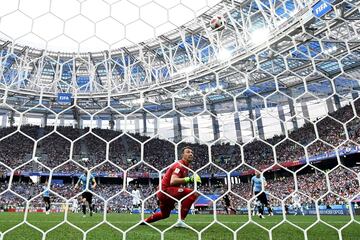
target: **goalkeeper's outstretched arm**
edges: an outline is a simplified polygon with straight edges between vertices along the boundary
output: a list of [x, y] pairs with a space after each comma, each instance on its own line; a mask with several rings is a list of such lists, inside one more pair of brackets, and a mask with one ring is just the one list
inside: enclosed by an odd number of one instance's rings
[[195, 174], [189, 177], [181, 178], [180, 178], [175, 174], [174, 173], [171, 177], [170, 184], [172, 186], [176, 186], [189, 183], [192, 183], [196, 181], [197, 183], [201, 183], [201, 179], [199, 175]]

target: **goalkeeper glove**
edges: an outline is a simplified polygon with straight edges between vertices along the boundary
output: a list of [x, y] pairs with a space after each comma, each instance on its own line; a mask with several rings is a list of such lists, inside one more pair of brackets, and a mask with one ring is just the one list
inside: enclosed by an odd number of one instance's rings
[[195, 174], [189, 177], [185, 177], [185, 183], [194, 183], [196, 181], [197, 183], [201, 183], [201, 179], [199, 175]]

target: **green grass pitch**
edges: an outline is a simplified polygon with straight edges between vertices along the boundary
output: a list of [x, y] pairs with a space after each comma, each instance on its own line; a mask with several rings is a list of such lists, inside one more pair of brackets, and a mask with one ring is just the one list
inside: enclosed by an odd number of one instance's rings
[[[83, 218], [81, 213], [77, 214], [68, 213], [67, 220], [76, 227], [66, 223], [61, 224], [65, 217], [64, 213], [53, 213], [49, 215], [42, 213], [29, 213], [27, 216], [27, 222], [46, 232], [45, 239], [58, 240], [72, 240], [83, 239], [83, 233], [78, 229], [81, 229], [86, 232], [86, 239], [97, 240], [124, 239], [123, 233], [115, 229], [114, 226], [125, 232], [125, 239], [138, 240], [153, 240], [161, 239], [161, 234], [157, 230], [165, 231], [163, 239], [168, 240], [198, 239], [198, 234], [190, 229], [180, 229], [170, 228], [176, 221], [178, 215], [173, 215], [169, 218], [152, 224], [156, 229], [146, 226], [141, 226], [131, 227], [140, 221], [140, 215], [120, 214], [107, 214], [106, 219], [109, 224], [102, 221], [105, 219], [103, 214], [96, 214], [92, 217]], [[201, 233], [201, 239], [212, 240], [230, 240], [235, 238], [239, 240], [264, 240], [269, 239], [269, 232], [264, 229], [272, 229], [272, 233], [273, 239], [290, 239], [294, 240], [301, 239], [305, 239], [303, 231], [286, 222], [277, 226], [283, 220], [282, 216], [265, 217], [267, 219], [259, 219], [253, 216], [253, 221], [259, 224], [259, 226], [254, 223], [244, 224], [249, 222], [249, 217], [242, 215], [218, 215], [216, 219], [225, 226], [213, 222], [213, 215], [189, 215], [185, 222]], [[12, 230], [5, 233], [4, 232], [22, 222], [24, 218], [24, 213], [0, 213], [0, 222], [1, 240], [33, 240], [42, 239], [42, 233], [24, 223]], [[287, 216], [287, 220], [304, 229], [308, 228], [307, 235], [309, 240], [326, 240], [339, 239], [339, 235], [337, 231], [323, 223], [320, 222], [308, 229], [316, 220], [316, 216]], [[360, 225], [355, 221], [345, 227], [344, 226], [351, 221], [350, 216], [321, 216], [321, 220], [338, 229], [343, 228], [340, 233], [344, 240], [360, 240]], [[236, 230], [240, 229], [238, 232], [234, 233], [228, 229]], [[360, 222], [360, 217], [358, 216], [354, 219]]]

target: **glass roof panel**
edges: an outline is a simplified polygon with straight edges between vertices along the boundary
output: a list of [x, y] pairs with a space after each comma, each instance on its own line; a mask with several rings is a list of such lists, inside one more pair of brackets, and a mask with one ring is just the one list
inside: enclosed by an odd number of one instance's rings
[[9, 40], [21, 45], [26, 45], [34, 48], [65, 52], [94, 52], [113, 49], [136, 44], [154, 38], [177, 28], [194, 19], [214, 6], [222, 0], [117, 0], [39, 0], [35, 1], [29, 0], [1, 0], [0, 20], [0, 39]]

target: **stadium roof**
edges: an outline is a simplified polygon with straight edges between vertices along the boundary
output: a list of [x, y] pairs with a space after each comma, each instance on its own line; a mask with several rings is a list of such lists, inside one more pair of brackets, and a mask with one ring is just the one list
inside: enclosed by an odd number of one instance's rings
[[56, 52], [94, 52], [113, 49], [131, 45], [157, 37], [181, 26], [197, 17], [221, 1], [222, 0], [199, 0], [195, 1], [189, 0], [174, 0], [170, 1], [162, 0], [66, 0], [39, 0], [35, 1], [21, 0], [2, 0], [0, 13], [1, 19], [0, 27], [1, 31], [1, 38], [13, 40], [20, 44], [40, 49], [45, 49]]
[[[308, 83], [307, 90], [317, 97], [326, 97], [334, 91], [329, 80], [335, 78], [335, 89], [340, 93], [359, 86], [355, 80], [359, 74], [359, 44], [356, 32], [360, 29], [360, 24], [353, 24], [351, 28], [347, 26], [346, 19], [356, 21], [360, 14], [352, 0], [336, 5], [336, 11], [331, 11], [323, 17], [327, 20], [314, 16], [311, 8], [316, 2], [301, 0], [271, 1], [228, 1], [221, 2], [184, 25], [150, 40], [108, 51], [92, 52], [52, 52], [47, 49], [38, 49], [7, 40], [1, 41], [1, 88], [8, 98], [8, 102], [25, 108], [39, 102], [39, 92], [43, 92], [43, 99], [55, 106], [57, 93], [73, 93], [81, 107], [99, 109], [110, 104], [117, 108], [132, 109], [144, 104], [150, 109], [172, 109], [172, 99], [176, 97], [177, 107], [196, 106], [201, 105], [205, 97], [207, 102], [212, 103], [231, 101], [232, 97], [267, 96], [278, 90], [292, 97], [297, 97], [304, 93], [304, 82]], [[214, 15], [222, 15], [227, 19], [226, 27], [222, 32], [210, 31], [209, 22]]]

